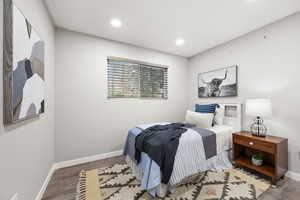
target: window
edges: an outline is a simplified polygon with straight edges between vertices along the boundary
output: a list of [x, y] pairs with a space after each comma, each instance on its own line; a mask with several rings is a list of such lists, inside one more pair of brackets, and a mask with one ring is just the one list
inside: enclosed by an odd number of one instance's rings
[[120, 58], [108, 57], [108, 66], [107, 70], [108, 76], [108, 98], [158, 98], [167, 99], [168, 89], [168, 67], [163, 66], [125, 59]]

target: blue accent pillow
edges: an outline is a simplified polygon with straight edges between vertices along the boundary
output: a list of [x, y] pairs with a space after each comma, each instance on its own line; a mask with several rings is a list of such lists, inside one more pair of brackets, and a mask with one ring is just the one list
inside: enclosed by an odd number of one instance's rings
[[195, 108], [195, 112], [204, 113], [215, 113], [216, 108], [219, 108], [220, 107], [219, 104], [210, 104], [204, 105], [196, 104]]

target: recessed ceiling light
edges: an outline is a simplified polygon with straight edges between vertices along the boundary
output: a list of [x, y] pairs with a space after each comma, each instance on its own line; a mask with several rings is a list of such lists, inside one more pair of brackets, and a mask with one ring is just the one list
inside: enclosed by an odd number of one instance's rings
[[118, 28], [122, 26], [122, 22], [118, 19], [112, 19], [110, 22], [110, 23], [113, 27]]
[[176, 45], [179, 46], [183, 45], [185, 43], [184, 39], [180, 38], [176, 39]]

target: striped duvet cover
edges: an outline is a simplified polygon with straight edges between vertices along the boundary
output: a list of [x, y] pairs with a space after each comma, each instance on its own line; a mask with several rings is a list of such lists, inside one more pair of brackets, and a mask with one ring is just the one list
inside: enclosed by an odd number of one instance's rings
[[232, 167], [227, 157], [222, 154], [206, 159], [205, 146], [203, 141], [203, 137], [195, 130], [189, 127], [186, 132], [181, 136], [178, 147], [174, 162], [173, 170], [168, 186], [161, 184], [161, 174], [160, 167], [145, 153], [141, 153], [141, 162], [137, 165], [133, 157], [135, 149], [135, 136], [139, 134], [143, 130], [154, 125], [161, 124], [168, 124], [166, 123], [159, 123], [153, 124], [140, 125], [134, 128], [129, 131], [124, 151], [124, 156], [125, 154], [127, 162], [133, 170], [141, 180], [141, 185], [143, 189], [148, 190], [148, 192], [154, 196], [158, 193], [162, 196], [166, 193], [167, 189], [179, 183], [186, 178], [197, 173], [208, 170], [215, 169], [219, 170], [231, 168]]

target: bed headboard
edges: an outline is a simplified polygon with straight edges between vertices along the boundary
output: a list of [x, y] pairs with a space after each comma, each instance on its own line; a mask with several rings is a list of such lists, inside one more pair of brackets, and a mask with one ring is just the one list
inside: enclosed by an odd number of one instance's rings
[[234, 132], [238, 132], [242, 130], [242, 104], [240, 103], [217, 103], [224, 106], [225, 108], [225, 114], [224, 121], [224, 125], [232, 126], [234, 128]]

